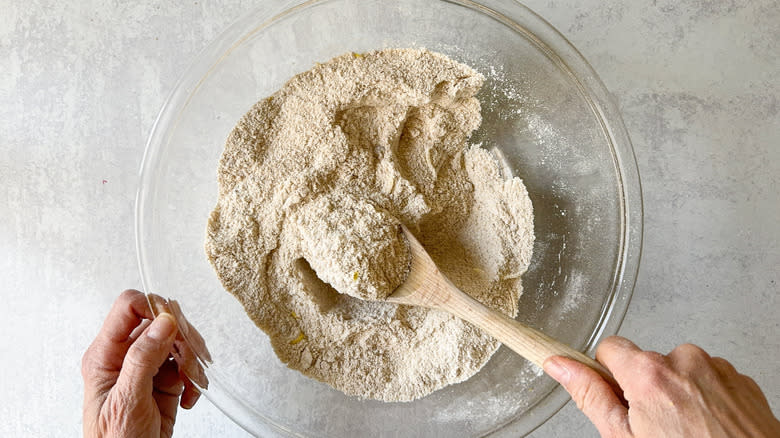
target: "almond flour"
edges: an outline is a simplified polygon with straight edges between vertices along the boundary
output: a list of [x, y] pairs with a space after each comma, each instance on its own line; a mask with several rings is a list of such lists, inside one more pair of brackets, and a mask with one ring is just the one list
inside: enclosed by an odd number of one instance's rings
[[481, 123], [480, 104], [474, 96], [484, 82], [480, 73], [441, 54], [415, 49], [389, 49], [363, 54], [344, 54], [292, 78], [277, 92], [253, 106], [230, 133], [218, 168], [219, 198], [207, 224], [206, 252], [224, 287], [240, 301], [253, 321], [267, 333], [279, 358], [290, 367], [353, 396], [389, 401], [410, 401], [474, 375], [499, 347], [497, 342], [469, 324], [438, 311], [381, 302], [404, 278], [409, 262], [408, 248], [398, 232], [400, 222], [410, 227], [443, 272], [461, 289], [490, 307], [515, 317], [521, 288], [520, 277], [528, 267], [533, 243], [532, 205], [520, 179], [503, 174], [495, 155], [466, 140]]

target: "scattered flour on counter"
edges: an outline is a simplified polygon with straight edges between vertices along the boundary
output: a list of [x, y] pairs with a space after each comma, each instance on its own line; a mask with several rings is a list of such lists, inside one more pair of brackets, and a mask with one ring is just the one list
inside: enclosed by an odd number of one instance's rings
[[515, 317], [521, 288], [520, 278], [529, 266], [534, 237], [531, 203], [523, 183], [502, 169], [493, 153], [466, 142], [481, 122], [479, 101], [474, 97], [485, 80], [478, 72], [440, 54], [418, 49], [387, 49], [367, 54], [344, 54], [290, 79], [279, 91], [254, 105], [230, 133], [218, 169], [219, 197], [207, 225], [206, 252], [224, 287], [240, 301], [251, 318], [268, 335], [279, 358], [288, 366], [351, 395], [387, 401], [410, 401], [474, 375], [498, 348], [499, 343], [467, 323], [441, 312], [381, 302], [405, 277], [409, 262], [408, 246], [398, 232], [401, 222], [411, 229], [441, 269], [457, 286], [484, 304]]

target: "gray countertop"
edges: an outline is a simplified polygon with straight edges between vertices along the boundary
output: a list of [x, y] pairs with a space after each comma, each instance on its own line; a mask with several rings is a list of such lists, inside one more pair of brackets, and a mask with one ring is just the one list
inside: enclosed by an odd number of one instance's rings
[[[140, 287], [133, 235], [133, 213], [137, 174], [147, 134], [164, 100], [195, 54], [235, 19], [254, 6], [252, 1], [182, 2], [3, 1], [0, 17], [0, 202], [3, 219], [0, 228], [0, 273], [5, 315], [0, 323], [0, 436], [74, 436], [80, 433], [82, 386], [79, 370], [81, 354], [95, 335], [113, 299], [126, 287]], [[621, 333], [645, 348], [666, 352], [681, 342], [692, 342], [728, 359], [762, 386], [775, 412], [780, 412], [780, 310], [778, 275], [780, 264], [780, 202], [778, 182], [780, 171], [780, 49], [780, 9], [776, 0], [734, 1], [531, 0], [525, 3], [557, 27], [590, 61], [618, 102], [634, 145], [644, 189], [645, 239], [639, 278]], [[248, 435], [205, 399], [194, 410], [179, 413], [176, 436], [244, 436]], [[538, 437], [598, 436], [586, 418], [570, 403], [531, 436]]]

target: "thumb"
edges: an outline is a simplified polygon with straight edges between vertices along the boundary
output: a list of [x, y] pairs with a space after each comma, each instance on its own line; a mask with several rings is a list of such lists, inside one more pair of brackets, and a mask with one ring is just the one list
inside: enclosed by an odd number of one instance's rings
[[544, 371], [561, 384], [569, 393], [579, 409], [590, 419], [603, 438], [632, 437], [628, 418], [628, 410], [621, 402], [610, 386], [597, 372], [585, 365], [575, 360], [560, 356], [554, 356], [547, 359], [544, 363]]
[[167, 313], [160, 313], [130, 347], [124, 359], [116, 385], [132, 394], [138, 392], [151, 394], [153, 390], [153, 379], [161, 366], [167, 358], [173, 345], [177, 328], [176, 322], [173, 316]]

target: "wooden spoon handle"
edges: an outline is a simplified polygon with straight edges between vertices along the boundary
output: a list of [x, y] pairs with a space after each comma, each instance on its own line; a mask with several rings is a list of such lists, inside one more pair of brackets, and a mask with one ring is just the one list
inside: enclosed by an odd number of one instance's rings
[[609, 371], [597, 361], [563, 343], [556, 340], [540, 332], [485, 306], [460, 290], [446, 278], [447, 287], [451, 289], [447, 301], [440, 304], [440, 308], [475, 325], [542, 369], [546, 358], [557, 355], [568, 357], [584, 364], [596, 371], [614, 388], [620, 388]]

